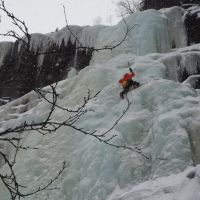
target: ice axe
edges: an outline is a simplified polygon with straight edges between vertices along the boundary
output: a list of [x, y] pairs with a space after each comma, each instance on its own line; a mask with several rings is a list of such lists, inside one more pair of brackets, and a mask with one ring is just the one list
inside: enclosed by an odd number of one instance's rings
[[133, 71], [130, 67], [131, 65], [128, 61], [128, 66], [131, 73], [133, 73]]

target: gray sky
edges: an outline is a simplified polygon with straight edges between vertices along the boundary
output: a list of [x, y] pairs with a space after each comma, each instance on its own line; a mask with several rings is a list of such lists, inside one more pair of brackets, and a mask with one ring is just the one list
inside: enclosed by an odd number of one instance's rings
[[[93, 25], [95, 21], [96, 23], [101, 22], [101, 24], [106, 24], [111, 25], [115, 24], [120, 20], [116, 16], [116, 4], [117, 0], [5, 0], [5, 3], [8, 9], [14, 13], [18, 18], [25, 21], [29, 29], [29, 33], [47, 33], [53, 31], [57, 28], [61, 28], [66, 25], [64, 17], [64, 13], [62, 5], [66, 6], [67, 17], [69, 24], [78, 25]], [[0, 29], [0, 33], [4, 33], [12, 27], [6, 16], [0, 11], [1, 18]], [[9, 38], [6, 40], [10, 40]]]

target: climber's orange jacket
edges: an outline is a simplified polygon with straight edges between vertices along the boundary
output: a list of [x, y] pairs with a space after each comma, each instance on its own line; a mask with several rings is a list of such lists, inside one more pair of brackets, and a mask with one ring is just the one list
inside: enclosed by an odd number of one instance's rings
[[127, 82], [127, 80], [132, 79], [135, 75], [135, 74], [133, 71], [132, 73], [128, 73], [124, 74], [123, 78], [119, 80], [119, 82], [124, 88], [126, 86]]

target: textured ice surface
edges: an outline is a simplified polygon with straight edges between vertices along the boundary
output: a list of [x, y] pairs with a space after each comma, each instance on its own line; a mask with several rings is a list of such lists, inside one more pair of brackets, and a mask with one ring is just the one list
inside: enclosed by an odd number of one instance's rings
[[[169, 66], [176, 68], [174, 57], [179, 56], [186, 58], [188, 50], [192, 57], [199, 45], [180, 49], [167, 53], [170, 49], [171, 39], [165, 31], [169, 29], [166, 16], [169, 11], [163, 12], [150, 10], [137, 16], [141, 22], [148, 16], [148, 22], [155, 21], [155, 23], [151, 23], [152, 28], [149, 32], [149, 37], [154, 40], [143, 42], [147, 29], [141, 25], [134, 30], [141, 31], [137, 36], [139, 41], [131, 40], [135, 37], [133, 31], [122, 46], [109, 54], [103, 53], [96, 54], [90, 66], [81, 70], [78, 74], [74, 71], [70, 72], [67, 79], [59, 82], [57, 90], [59, 94], [58, 104], [69, 108], [80, 105], [89, 88], [93, 94], [101, 90], [99, 96], [88, 103], [87, 108], [95, 111], [88, 113], [78, 122], [77, 126], [86, 130], [97, 130], [101, 132], [110, 128], [126, 107], [127, 102], [119, 98], [120, 87], [118, 81], [124, 73], [128, 72], [128, 61], [136, 74], [135, 80], [141, 82], [141, 87], [128, 93], [128, 98], [131, 103], [130, 109], [111, 132], [118, 136], [112, 141], [116, 144], [124, 144], [140, 147], [144, 153], [151, 158], [148, 160], [134, 152], [111, 147], [101, 143], [93, 137], [86, 136], [70, 128], [63, 127], [53, 134], [44, 136], [34, 132], [26, 133], [23, 144], [36, 147], [40, 149], [20, 152], [18, 156], [18, 161], [15, 166], [15, 170], [20, 182], [27, 186], [29, 192], [46, 183], [55, 175], [61, 166], [64, 159], [67, 164], [67, 168], [55, 185], [61, 189], [59, 190], [42, 192], [37, 195], [27, 197], [28, 200], [110, 200], [175, 200], [188, 200], [199, 199], [199, 167], [191, 169], [196, 173], [194, 180], [186, 178], [187, 171], [183, 172], [187, 167], [192, 165], [192, 161], [199, 150], [194, 145], [195, 151], [192, 152], [190, 135], [194, 135], [198, 142], [199, 137], [197, 133], [200, 116], [200, 99], [199, 92], [190, 86], [173, 81], [172, 75], [169, 76]], [[2, 107], [0, 113], [2, 129], [15, 126], [25, 121], [40, 121], [48, 114], [49, 104], [33, 93], [30, 93]], [[119, 28], [124, 25], [122, 21], [118, 26], [110, 28], [101, 37], [113, 42], [112, 44], [118, 40], [118, 36], [123, 30]], [[57, 108], [51, 119], [58, 120], [64, 120], [67, 115]], [[9, 198], [4, 187], [0, 182], [1, 200], [5, 200]], [[12, 156], [12, 149], [5, 145], [3, 150]], [[127, 23], [134, 22], [134, 18], [131, 16], [127, 19]], [[182, 16], [182, 10], [175, 8], [173, 12], [177, 11]], [[154, 46], [157, 37], [158, 39], [158, 47]], [[134, 46], [136, 42], [141, 43], [140, 47]], [[188, 63], [192, 65], [193, 59], [188, 59]], [[141, 51], [140, 57], [135, 51]], [[2, 166], [1, 173], [5, 170]], [[48, 94], [46, 98], [52, 98]], [[144, 21], [144, 26], [148, 25]], [[99, 42], [104, 40], [99, 38]], [[177, 42], [179, 46], [183, 45]]]

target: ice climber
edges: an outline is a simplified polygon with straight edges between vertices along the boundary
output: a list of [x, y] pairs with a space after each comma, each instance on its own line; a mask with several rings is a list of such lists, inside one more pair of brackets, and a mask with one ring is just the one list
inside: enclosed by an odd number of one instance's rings
[[140, 86], [140, 83], [137, 82], [132, 80], [132, 79], [135, 75], [135, 73], [131, 70], [133, 69], [129, 68], [130, 72], [131, 73], [128, 73], [124, 74], [123, 78], [119, 80], [119, 82], [122, 86], [123, 87], [123, 91], [119, 93], [121, 94], [120, 95], [121, 99], [124, 99], [124, 95], [125, 95], [132, 89], [134, 89]]

